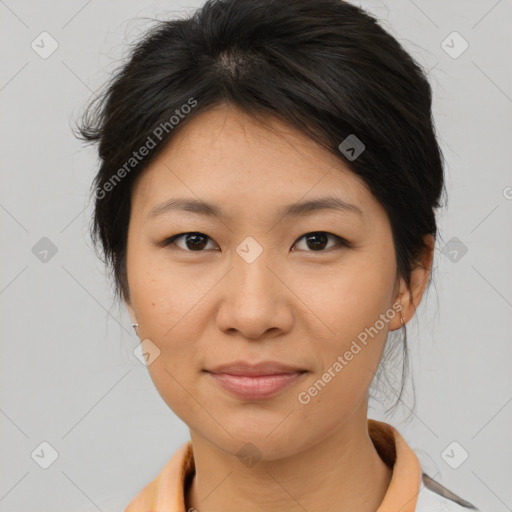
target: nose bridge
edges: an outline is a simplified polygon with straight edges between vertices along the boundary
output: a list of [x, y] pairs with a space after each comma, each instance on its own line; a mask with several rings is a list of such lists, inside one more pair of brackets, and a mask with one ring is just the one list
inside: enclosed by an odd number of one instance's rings
[[295, 316], [289, 303], [290, 292], [284, 283], [287, 279], [279, 276], [281, 268], [286, 268], [279, 265], [279, 252], [272, 249], [272, 243], [261, 233], [257, 239], [251, 236], [244, 238], [234, 249], [230, 256], [230, 270], [226, 276], [219, 298], [220, 304], [216, 317], [217, 328], [227, 333], [231, 331], [236, 332], [245, 339], [262, 340], [288, 332], [293, 326], [293, 320]]
[[272, 257], [272, 251], [265, 248], [254, 240], [249, 237], [237, 247], [232, 260], [232, 268], [226, 277], [227, 285], [222, 294], [222, 304], [217, 319], [218, 327], [226, 331], [232, 329], [239, 331], [245, 338], [258, 339], [274, 329], [276, 333], [291, 329], [293, 314], [286, 306], [286, 288], [280, 280], [275, 276], [276, 258]]
[[271, 252], [258, 242], [252, 237], [247, 237], [236, 249], [236, 254], [234, 258], [232, 274], [233, 273], [235, 292], [242, 294], [236, 298], [244, 302], [251, 301], [260, 301], [264, 299], [268, 302], [273, 300], [278, 292], [276, 288], [276, 278], [273, 273], [269, 268], [272, 264]]

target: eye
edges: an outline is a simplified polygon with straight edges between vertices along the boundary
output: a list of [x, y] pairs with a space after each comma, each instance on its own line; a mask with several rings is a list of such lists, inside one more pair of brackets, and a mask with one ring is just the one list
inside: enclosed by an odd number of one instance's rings
[[[206, 241], [211, 239], [206, 235], [202, 233], [198, 232], [188, 232], [175, 235], [165, 240], [163, 243], [164, 246], [177, 245], [181, 249], [190, 252], [203, 252], [202, 249], [204, 249], [207, 244]], [[184, 241], [184, 246], [180, 246], [174, 242], [181, 239], [185, 240]]]
[[[308, 233], [299, 238], [298, 240], [304, 239], [306, 243], [306, 247], [312, 248], [314, 250], [306, 252], [324, 252], [325, 247], [329, 238], [330, 237], [337, 242], [338, 246], [350, 247], [350, 244], [344, 239], [338, 236], [327, 232], [320, 231]], [[332, 245], [329, 249], [333, 248]], [[336, 245], [334, 243], [334, 248]]]
[[[183, 250], [190, 252], [202, 252], [208, 246], [208, 240], [213, 241], [212, 239], [203, 233], [197, 232], [188, 232], [175, 235], [163, 241], [161, 245], [165, 247], [174, 245]], [[306, 252], [325, 252], [326, 244], [328, 244], [329, 237], [336, 242], [334, 246], [351, 247], [350, 243], [338, 236], [327, 232], [320, 231], [308, 233], [299, 238], [295, 245], [304, 238], [307, 248], [314, 249]], [[177, 241], [182, 241], [183, 245], [178, 244]], [[332, 246], [327, 248], [332, 250]]]

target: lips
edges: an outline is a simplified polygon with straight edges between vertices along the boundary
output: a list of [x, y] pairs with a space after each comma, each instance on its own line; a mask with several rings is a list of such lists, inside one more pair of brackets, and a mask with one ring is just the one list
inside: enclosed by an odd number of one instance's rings
[[242, 361], [236, 361], [231, 363], [218, 366], [211, 370], [205, 370], [220, 386], [240, 399], [249, 400], [255, 400], [269, 398], [292, 385], [301, 379], [308, 371], [298, 366], [293, 366], [275, 361], [264, 361], [256, 364], [252, 364]]
[[303, 368], [275, 361], [263, 361], [255, 364], [243, 361], [235, 361], [227, 364], [220, 365], [212, 369], [206, 370], [210, 373], [217, 374], [226, 374], [238, 376], [256, 377], [276, 375], [303, 373], [307, 371]]
[[253, 377], [247, 376], [226, 374], [226, 373], [217, 374], [211, 373], [209, 374], [221, 387], [240, 399], [247, 400], [259, 400], [269, 398], [289, 387], [301, 379], [308, 372], [297, 372], [295, 373], [286, 373]]

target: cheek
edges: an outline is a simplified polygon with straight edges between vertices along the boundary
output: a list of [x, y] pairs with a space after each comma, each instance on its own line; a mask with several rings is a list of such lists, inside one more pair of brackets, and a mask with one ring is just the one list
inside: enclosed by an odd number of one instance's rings
[[170, 350], [166, 347], [155, 361], [148, 366], [148, 370], [155, 387], [163, 400], [172, 411], [186, 423], [196, 412], [197, 405], [191, 395], [193, 395], [193, 390], [190, 385], [192, 381], [191, 368], [186, 364], [187, 359], [182, 356], [178, 356], [172, 355]]
[[184, 420], [194, 413], [193, 385], [200, 374], [200, 358], [198, 352], [198, 340], [202, 340], [206, 320], [210, 318], [205, 309], [206, 301], [202, 300], [220, 277], [210, 274], [202, 276], [190, 271], [185, 272], [177, 267], [171, 268], [166, 261], [165, 254], [139, 250], [132, 255], [128, 269], [128, 277], [133, 304], [136, 310], [139, 327], [138, 332], [141, 340], [149, 339], [160, 353], [147, 367], [151, 378], [161, 397], [177, 416]]
[[377, 252], [372, 250], [364, 254], [356, 254], [351, 263], [337, 270], [325, 279], [317, 280], [317, 287], [312, 287], [313, 283], [304, 283], [303, 294], [309, 289], [317, 292], [309, 293], [310, 308], [321, 318], [320, 331], [323, 335], [317, 334], [315, 344], [321, 347], [320, 354], [322, 366], [319, 387], [325, 383], [329, 393], [322, 391], [324, 397], [320, 402], [330, 394], [332, 400], [341, 400], [345, 403], [358, 399], [367, 389], [378, 367], [389, 331], [389, 323], [397, 313], [391, 306], [395, 271], [393, 250]]
[[[376, 247], [365, 251], [355, 251], [337, 267], [305, 274], [298, 278], [294, 290], [308, 308], [309, 314], [305, 311], [314, 321], [324, 334], [321, 338], [335, 340], [336, 349], [343, 348], [342, 345], [355, 338], [378, 321], [382, 314], [391, 309], [394, 283], [395, 268], [392, 249], [378, 251]], [[378, 328], [383, 330], [379, 322]], [[384, 331], [388, 330], [386, 325]]]
[[368, 390], [380, 363], [389, 328], [389, 321], [383, 321], [381, 315], [387, 311], [390, 293], [389, 288], [393, 283], [389, 280], [379, 280], [377, 275], [352, 273], [340, 278], [336, 281], [332, 281], [328, 297], [318, 310], [329, 327], [321, 329], [324, 335], [315, 339], [318, 354], [321, 359], [320, 370], [311, 377], [300, 390], [298, 413], [304, 423], [304, 429], [308, 423], [314, 433], [319, 427], [326, 434], [335, 430], [360, 407], [364, 407]]
[[172, 344], [174, 340], [178, 339], [177, 333], [186, 328], [192, 338], [196, 322], [191, 322], [190, 317], [196, 317], [201, 309], [203, 300], [221, 276], [220, 269], [208, 268], [201, 266], [192, 267], [172, 262], [165, 249], [158, 250], [139, 248], [133, 251], [128, 268], [128, 279], [133, 302], [140, 320], [140, 332], [146, 337], [154, 339], [157, 344]]

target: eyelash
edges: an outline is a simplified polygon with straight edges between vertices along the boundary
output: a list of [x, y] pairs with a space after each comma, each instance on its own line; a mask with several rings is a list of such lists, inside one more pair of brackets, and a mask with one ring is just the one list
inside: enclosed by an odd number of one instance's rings
[[[300, 240], [304, 238], [308, 235], [317, 234], [324, 234], [335, 239], [338, 243], [337, 248], [348, 248], [353, 247], [348, 241], [337, 235], [324, 231], [313, 231], [305, 234], [298, 238], [294, 245]], [[203, 233], [199, 232], [186, 232], [175, 235], [164, 240], [160, 245], [164, 247], [168, 247], [175, 244], [173, 243], [178, 239], [183, 237], [186, 235], [201, 235], [205, 237], [209, 240], [213, 240], [211, 238]], [[312, 250], [307, 250], [304, 252], [318, 253], [329, 252], [333, 249], [336, 249], [336, 246], [335, 246], [325, 250], [314, 251]], [[186, 249], [182, 249], [178, 247], [178, 249], [186, 252], [195, 253], [205, 252], [205, 250], [201, 250], [195, 251]]]

